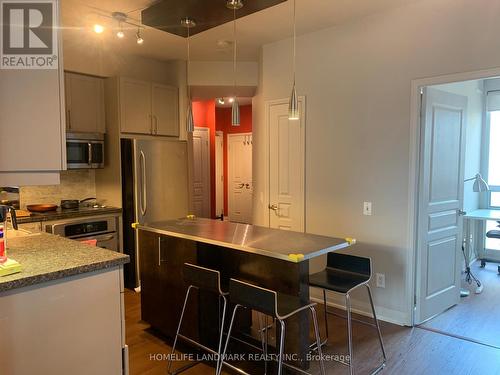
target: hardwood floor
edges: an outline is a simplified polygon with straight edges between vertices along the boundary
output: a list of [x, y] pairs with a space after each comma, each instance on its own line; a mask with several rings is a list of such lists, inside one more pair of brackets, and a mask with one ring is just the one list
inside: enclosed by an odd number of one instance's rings
[[[480, 375], [500, 374], [500, 350], [417, 328], [402, 327], [381, 322], [383, 335], [388, 357], [387, 367], [381, 372], [387, 374], [426, 374], [463, 374]], [[169, 354], [171, 349], [167, 344], [148, 330], [148, 325], [140, 320], [140, 295], [127, 290], [125, 294], [126, 320], [126, 334], [130, 357], [130, 374], [135, 375], [166, 374], [166, 360], [155, 360], [154, 354]], [[354, 336], [355, 366], [357, 374], [368, 374], [379, 362], [381, 358], [375, 331], [370, 326], [354, 323]], [[330, 342], [324, 354], [343, 354], [347, 353], [346, 334], [346, 325], [344, 320], [334, 316], [329, 316]], [[213, 374], [215, 369], [202, 363], [183, 373], [188, 375]], [[332, 361], [327, 363], [327, 374], [347, 374], [347, 367]], [[312, 364], [311, 372], [317, 373], [317, 364]], [[318, 307], [318, 316], [322, 318], [321, 307]], [[173, 368], [179, 368], [182, 364], [176, 363]], [[320, 328], [324, 333], [324, 327], [322, 323]]]
[[471, 268], [473, 273], [483, 284], [484, 288], [482, 293], [476, 295], [474, 292], [476, 284], [470, 285], [463, 283], [471, 292], [470, 296], [462, 298], [459, 304], [422, 325], [422, 328], [427, 328], [441, 331], [448, 334], [460, 336], [500, 348], [500, 276], [497, 271], [497, 264], [492, 263], [488, 263], [484, 269], [480, 268], [480, 262], [476, 261]]

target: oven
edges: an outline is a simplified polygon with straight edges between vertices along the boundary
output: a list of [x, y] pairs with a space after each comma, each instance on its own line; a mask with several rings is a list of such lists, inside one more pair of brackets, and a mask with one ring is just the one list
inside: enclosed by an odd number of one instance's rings
[[68, 169], [95, 169], [104, 167], [104, 135], [97, 133], [66, 133], [66, 144], [67, 166]]
[[109, 216], [95, 217], [69, 219], [52, 222], [45, 224], [45, 231], [57, 235], [78, 241], [84, 241], [95, 240], [98, 247], [104, 248], [115, 251], [120, 251], [118, 224], [118, 216]]

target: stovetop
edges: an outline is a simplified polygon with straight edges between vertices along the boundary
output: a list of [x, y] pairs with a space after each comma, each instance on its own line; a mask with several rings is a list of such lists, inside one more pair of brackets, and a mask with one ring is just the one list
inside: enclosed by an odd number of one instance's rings
[[122, 209], [117, 207], [97, 205], [98, 206], [83, 206], [78, 208], [72, 209], [61, 209], [60, 206], [57, 210], [43, 213], [31, 213], [31, 216], [27, 217], [18, 217], [18, 224], [29, 223], [44, 221], [49, 221], [75, 217], [75, 218], [88, 216], [108, 214], [120, 214], [122, 211]]

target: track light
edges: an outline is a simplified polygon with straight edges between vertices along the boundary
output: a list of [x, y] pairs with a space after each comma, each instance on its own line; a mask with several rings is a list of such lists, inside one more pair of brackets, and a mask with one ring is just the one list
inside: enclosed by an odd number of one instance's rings
[[217, 100], [220, 105], [224, 105], [225, 103], [225, 99], [223, 98], [218, 98]]
[[136, 34], [137, 44], [141, 44], [140, 45], [144, 43], [144, 39], [142, 38], [140, 33], [140, 29], [139, 28]]
[[99, 24], [95, 24], [93, 28], [94, 32], [98, 34], [100, 34], [104, 32], [104, 26], [103, 26]]

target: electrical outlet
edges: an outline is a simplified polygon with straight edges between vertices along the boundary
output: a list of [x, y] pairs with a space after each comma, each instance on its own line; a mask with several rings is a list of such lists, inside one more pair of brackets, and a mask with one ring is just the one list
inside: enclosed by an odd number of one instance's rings
[[376, 273], [376, 286], [380, 288], [385, 288], [385, 274], [380, 273]]
[[363, 214], [367, 216], [371, 216], [372, 214], [372, 202], [364, 202], [363, 207]]

